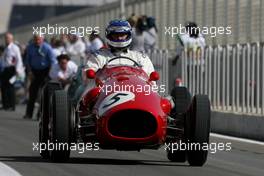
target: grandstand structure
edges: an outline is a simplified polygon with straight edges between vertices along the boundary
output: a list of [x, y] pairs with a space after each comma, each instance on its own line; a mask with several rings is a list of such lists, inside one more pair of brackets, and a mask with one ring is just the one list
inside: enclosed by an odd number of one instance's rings
[[[176, 38], [165, 34], [165, 27], [176, 27], [188, 21], [193, 21], [197, 22], [199, 26], [217, 26], [230, 26], [232, 33], [229, 35], [217, 35], [215, 38], [205, 34], [207, 44], [212, 45], [223, 44], [250, 43], [264, 41], [264, 2], [261, 0], [238, 0], [234, 1], [222, 0], [146, 0], [126, 0], [124, 14], [127, 18], [133, 13], [140, 15], [144, 14], [150, 16], [154, 16], [158, 25], [159, 35], [159, 44], [161, 49], [174, 49], [176, 46]], [[15, 35], [17, 40], [24, 42], [32, 36], [32, 25], [37, 25], [39, 26], [48, 24], [67, 26], [76, 26], [80, 25], [95, 26], [99, 26], [102, 30], [110, 19], [120, 18], [121, 10], [120, 1], [116, 1], [108, 3], [101, 2], [96, 8], [86, 8], [63, 15], [46, 19], [37, 23], [27, 25], [11, 30]], [[88, 1], [92, 3], [97, 1]]]

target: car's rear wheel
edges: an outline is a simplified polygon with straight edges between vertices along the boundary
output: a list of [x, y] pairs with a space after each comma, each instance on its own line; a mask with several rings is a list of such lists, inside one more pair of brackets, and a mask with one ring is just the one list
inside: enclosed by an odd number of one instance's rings
[[50, 157], [52, 161], [57, 162], [64, 162], [68, 160], [70, 156], [70, 145], [73, 140], [73, 132], [75, 124], [74, 123], [73, 109], [67, 93], [67, 92], [63, 90], [59, 90], [54, 92], [52, 99], [51, 108], [51, 112], [49, 124], [49, 135], [50, 141], [53, 145], [54, 143], [54, 147], [50, 152]]
[[[60, 84], [59, 83], [49, 82], [43, 89], [42, 93], [41, 94], [41, 107], [39, 126], [39, 143], [42, 144], [48, 145], [48, 134], [49, 134], [48, 130], [49, 116], [50, 112], [49, 109], [49, 105], [51, 97], [55, 90], [61, 90], [62, 88]], [[49, 158], [49, 152], [46, 148], [46, 150], [40, 151], [40, 155], [45, 159]]]
[[195, 148], [191, 148], [189, 149], [187, 154], [188, 162], [191, 166], [203, 166], [207, 159], [208, 151], [209, 150], [203, 150], [203, 145], [209, 145], [210, 122], [210, 117], [211, 113], [210, 106], [210, 102], [207, 95], [195, 95], [186, 118], [186, 126], [187, 138], [190, 145], [188, 146], [195, 146]]
[[[175, 122], [174, 121], [172, 125], [169, 124], [168, 130], [167, 130], [170, 136], [173, 136], [177, 139], [173, 139], [168, 142], [173, 143], [178, 143], [179, 137], [184, 143], [184, 125], [185, 115], [188, 109], [191, 102], [191, 96], [187, 88], [185, 87], [174, 87], [172, 91], [171, 90], [171, 95], [173, 98], [175, 105], [170, 115], [173, 118]], [[186, 160], [186, 151], [181, 150], [180, 151], [178, 146], [178, 150], [167, 150], [167, 157], [170, 161], [177, 162], [185, 162]], [[175, 128], [180, 131], [178, 131], [174, 130]]]

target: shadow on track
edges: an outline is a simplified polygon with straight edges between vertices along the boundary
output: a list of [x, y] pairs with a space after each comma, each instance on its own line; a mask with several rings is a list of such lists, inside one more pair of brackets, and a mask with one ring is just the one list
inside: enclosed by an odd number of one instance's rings
[[[168, 166], [177, 166], [190, 167], [187, 165], [177, 163], [173, 163], [168, 161], [148, 160], [138, 160], [120, 159], [100, 158], [92, 158], [76, 157], [72, 157], [66, 162], [61, 164], [87, 164], [106, 165], [149, 165]], [[42, 157], [34, 156], [0, 156], [0, 161], [3, 162], [23, 162], [28, 163], [26, 162], [46, 163], [52, 163], [51, 161], [40, 158]]]

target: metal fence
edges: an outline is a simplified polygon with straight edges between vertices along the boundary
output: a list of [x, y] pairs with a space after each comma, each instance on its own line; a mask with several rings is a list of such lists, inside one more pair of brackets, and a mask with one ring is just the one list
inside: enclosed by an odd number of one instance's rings
[[[208, 45], [223, 44], [229, 44], [253, 42], [259, 42], [264, 41], [264, 37], [263, 33], [264, 29], [264, 0], [127, 0], [125, 6], [125, 16], [128, 17], [133, 13], [140, 15], [144, 14], [150, 16], [154, 16], [156, 19], [157, 25], [159, 32], [159, 46], [163, 49], [174, 49], [177, 44], [176, 36], [172, 37], [165, 34], [165, 27], [179, 26], [179, 24], [183, 24], [187, 21], [196, 21], [199, 26], [213, 26], [217, 27], [221, 26], [225, 27], [230, 25], [232, 33], [231, 35], [218, 35], [215, 37], [210, 37], [209, 35], [205, 35], [206, 39]], [[99, 26], [101, 30], [104, 30], [105, 26], [109, 20], [120, 17], [121, 12], [119, 2], [116, 2], [102, 6], [90, 9], [86, 9], [76, 12], [58, 17], [51, 18], [47, 20], [25, 26], [11, 30], [15, 35], [15, 39], [25, 44], [32, 36], [33, 31], [32, 26], [48, 26], [46, 24], [62, 26]], [[0, 42], [2, 42], [3, 36], [0, 36]]]
[[152, 50], [154, 51], [149, 51], [146, 53], [150, 58], [153, 64], [156, 71], [159, 72], [160, 78], [157, 82], [158, 85], [162, 85], [165, 86], [165, 92], [160, 92], [161, 95], [165, 96], [169, 94], [169, 57], [168, 59], [169, 55], [168, 50]]
[[212, 108], [216, 110], [228, 111], [242, 113], [264, 115], [264, 68], [264, 43], [257, 43], [251, 44], [247, 43], [242, 45], [227, 45], [223, 46], [207, 47], [198, 54], [192, 51], [184, 51], [181, 56], [181, 68], [183, 83], [188, 87], [192, 94], [208, 94], [212, 104]]

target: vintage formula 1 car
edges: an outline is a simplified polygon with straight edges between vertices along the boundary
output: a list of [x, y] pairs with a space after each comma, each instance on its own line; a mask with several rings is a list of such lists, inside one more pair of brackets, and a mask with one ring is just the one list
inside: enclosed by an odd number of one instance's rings
[[[94, 86], [88, 86], [77, 103], [73, 102], [68, 92], [61, 87], [59, 83], [53, 82], [49, 82], [44, 88], [42, 92], [41, 105], [41, 115], [39, 127], [39, 143], [46, 143], [50, 142], [57, 143], [64, 143], [68, 144], [82, 142], [86, 143], [91, 142], [98, 142], [100, 149], [112, 149], [128, 151], [146, 149], [158, 149], [166, 144], [183, 142], [187, 144], [193, 143], [200, 144], [209, 144], [210, 120], [210, 103], [206, 95], [194, 95], [192, 98], [186, 87], [174, 87], [171, 92], [171, 100], [167, 98], [160, 96], [158, 92], [152, 90], [148, 94], [140, 89], [133, 88], [133, 86], [154, 86], [156, 81], [159, 79], [159, 74], [155, 71], [148, 76], [137, 62], [127, 57], [118, 57], [112, 59], [101, 69], [95, 73], [93, 70], [87, 70], [86, 74], [90, 81], [90, 84], [94, 83]], [[187, 160], [190, 165], [195, 166], [202, 166], [206, 161], [208, 151], [199, 148], [195, 150], [177, 150], [167, 149], [167, 156], [170, 161], [179, 162], [184, 162]], [[40, 153], [43, 158], [48, 158], [54, 161], [66, 161], [70, 156], [70, 149], [66, 148], [62, 150], [42, 150]], [[134, 66], [126, 65], [114, 65], [110, 63], [117, 59], [126, 59], [134, 62]], [[105, 89], [114, 86], [120, 89]]]

